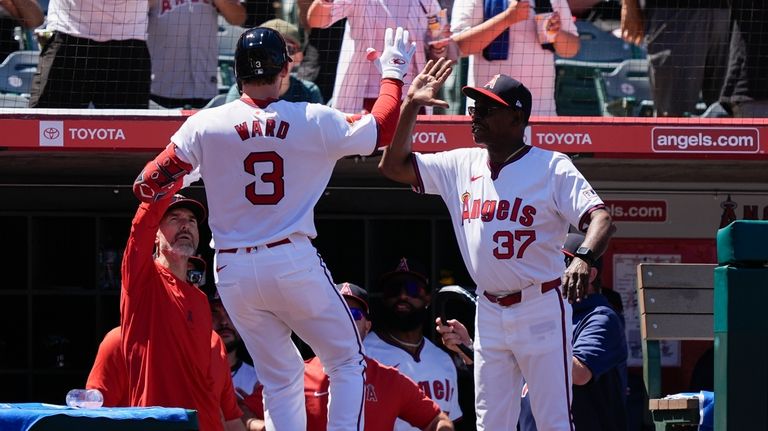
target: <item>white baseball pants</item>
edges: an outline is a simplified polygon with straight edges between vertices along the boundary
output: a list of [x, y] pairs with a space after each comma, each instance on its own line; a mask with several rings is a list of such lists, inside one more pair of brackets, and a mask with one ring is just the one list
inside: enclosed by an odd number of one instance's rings
[[538, 285], [523, 290], [521, 303], [505, 307], [492, 303], [483, 294], [479, 294], [475, 325], [474, 358], [475, 394], [478, 431], [515, 430], [519, 418], [522, 386], [527, 381], [532, 410], [539, 431], [573, 431], [570, 410], [571, 403], [572, 311], [570, 304], [564, 301], [558, 288], [542, 294]]
[[309, 239], [300, 235], [291, 235], [290, 243], [272, 247], [261, 246], [249, 252], [239, 248], [236, 253], [216, 253], [215, 260], [217, 287], [223, 303], [242, 338], [254, 362], [254, 366], [263, 385], [266, 429], [272, 431], [293, 431], [306, 429], [306, 419], [303, 382], [304, 364], [298, 351], [290, 338], [292, 329], [303, 340], [308, 343], [321, 360], [330, 379], [328, 431], [363, 431], [363, 395], [365, 364], [363, 357], [363, 347], [353, 319], [342, 296], [337, 291], [330, 275]]

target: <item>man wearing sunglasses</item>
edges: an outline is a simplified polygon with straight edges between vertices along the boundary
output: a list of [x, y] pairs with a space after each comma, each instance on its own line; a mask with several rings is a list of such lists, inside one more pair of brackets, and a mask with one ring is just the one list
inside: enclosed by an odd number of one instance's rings
[[[403, 257], [397, 263], [393, 270], [381, 275], [378, 285], [380, 300], [376, 312], [376, 330], [365, 339], [364, 344], [368, 355], [386, 365], [394, 367], [419, 384], [425, 394], [437, 403], [445, 414], [455, 422], [463, 416], [458, 403], [457, 371], [449, 355], [424, 337], [423, 330], [425, 323], [431, 318], [427, 307], [431, 300], [431, 291], [426, 269], [420, 262]], [[409, 425], [399, 420], [394, 430], [413, 430]]]
[[[597, 194], [566, 155], [528, 146], [524, 138], [532, 107], [532, 94], [522, 83], [506, 75], [497, 75], [482, 87], [463, 87], [464, 94], [475, 100], [471, 124], [474, 141], [484, 147], [458, 149], [434, 154], [411, 153], [411, 134], [419, 108], [424, 105], [446, 106], [434, 98], [450, 71], [450, 62], [441, 59], [427, 65], [415, 79], [402, 106], [400, 120], [393, 142], [384, 152], [379, 168], [390, 179], [412, 185], [417, 192], [441, 195], [449, 210], [460, 250], [466, 266], [477, 286], [478, 300], [474, 347], [475, 396], [478, 430], [514, 429], [520, 410], [520, 395], [524, 379], [529, 383], [532, 410], [541, 431], [573, 430], [571, 419], [571, 366], [572, 309], [563, 301], [578, 302], [586, 295], [591, 267], [605, 249], [612, 232], [611, 218]], [[560, 245], [564, 243], [570, 224], [587, 233], [572, 262], [564, 271]]]
[[[435, 402], [425, 395], [419, 385], [396, 369], [382, 364], [366, 355], [365, 418], [365, 431], [392, 431], [397, 418], [420, 430], [450, 431], [454, 429], [451, 421]], [[306, 362], [304, 375], [305, 397], [307, 416], [307, 431], [325, 431], [327, 427], [327, 414], [329, 379], [318, 357]], [[365, 339], [371, 329], [370, 311], [367, 291], [361, 287], [351, 283], [346, 282], [336, 285], [345, 300], [359, 332], [361, 339]], [[246, 398], [245, 403], [258, 417], [263, 417], [263, 407], [261, 403], [261, 389], [255, 395]], [[263, 429], [256, 421], [250, 421], [248, 431], [255, 431]]]

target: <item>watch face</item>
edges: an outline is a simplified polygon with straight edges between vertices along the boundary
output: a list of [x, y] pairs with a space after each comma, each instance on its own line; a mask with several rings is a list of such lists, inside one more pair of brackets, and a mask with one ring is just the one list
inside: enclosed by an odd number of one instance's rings
[[587, 247], [579, 247], [576, 251], [575, 255], [587, 255], [591, 253], [591, 249], [590, 249]]

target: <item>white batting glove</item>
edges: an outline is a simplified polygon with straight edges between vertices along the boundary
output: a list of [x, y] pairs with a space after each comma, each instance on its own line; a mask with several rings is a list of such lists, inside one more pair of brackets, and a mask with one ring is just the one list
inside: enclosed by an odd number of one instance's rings
[[411, 61], [416, 49], [416, 42], [408, 42], [409, 36], [409, 32], [401, 27], [399, 27], [394, 32], [392, 28], [386, 28], [385, 35], [384, 48], [380, 57], [374, 48], [367, 48], [367, 59], [373, 62], [382, 74], [382, 78], [392, 78], [402, 81], [408, 71]]

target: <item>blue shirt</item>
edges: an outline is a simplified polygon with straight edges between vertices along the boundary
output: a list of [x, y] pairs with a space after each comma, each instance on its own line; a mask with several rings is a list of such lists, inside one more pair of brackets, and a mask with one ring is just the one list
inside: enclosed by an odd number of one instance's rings
[[[575, 428], [579, 430], [602, 431], [626, 431], [627, 346], [622, 318], [611, 308], [604, 295], [594, 294], [573, 305], [573, 355], [590, 369], [593, 377], [586, 385], [573, 385], [572, 410]], [[520, 419], [520, 431], [532, 431], [536, 430], [528, 398], [522, 400]]]

